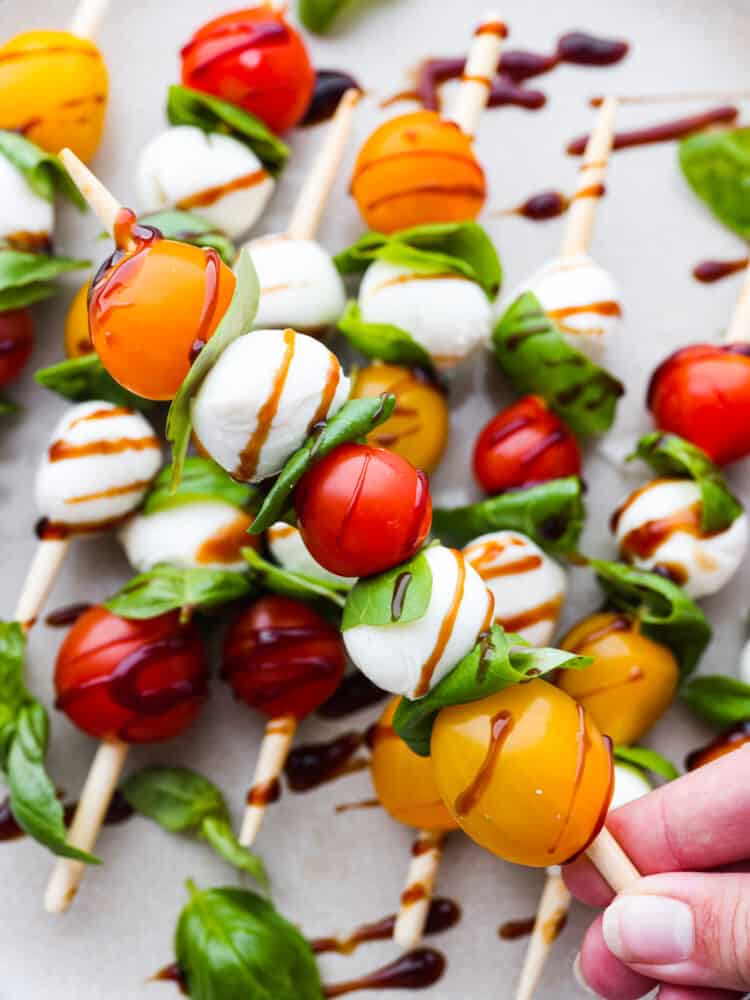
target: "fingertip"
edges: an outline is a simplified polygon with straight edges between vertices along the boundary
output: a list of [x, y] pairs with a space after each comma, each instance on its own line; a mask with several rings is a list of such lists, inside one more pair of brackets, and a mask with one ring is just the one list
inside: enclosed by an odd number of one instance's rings
[[601, 997], [605, 1000], [640, 1000], [656, 987], [656, 982], [634, 972], [612, 955], [605, 943], [602, 932], [602, 919], [600, 915], [587, 931], [581, 950], [578, 963], [579, 979], [593, 995]]
[[562, 867], [563, 878], [569, 891], [580, 901], [590, 906], [598, 908], [607, 907], [614, 897], [611, 888], [589, 860], [585, 856], [581, 857]]

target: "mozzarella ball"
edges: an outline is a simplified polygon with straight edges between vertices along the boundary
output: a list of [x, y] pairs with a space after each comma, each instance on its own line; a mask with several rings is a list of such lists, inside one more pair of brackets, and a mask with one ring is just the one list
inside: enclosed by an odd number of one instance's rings
[[273, 234], [249, 241], [244, 247], [249, 251], [258, 275], [261, 291], [259, 306], [254, 322], [256, 328], [282, 328], [287, 326], [309, 333], [321, 332], [334, 325], [343, 313], [346, 305], [346, 295], [343, 282], [329, 254], [316, 241], [293, 239], [283, 234]]
[[748, 640], [744, 646], [741, 654], [739, 670], [739, 679], [750, 686], [750, 640]]
[[302, 444], [314, 426], [337, 412], [349, 397], [350, 385], [336, 357], [317, 340], [290, 330], [260, 330], [239, 337], [224, 351], [201, 385], [193, 403], [193, 427], [201, 448], [222, 467], [240, 481], [259, 482], [278, 473], [288, 459]]
[[420, 273], [382, 261], [374, 261], [364, 274], [359, 293], [359, 302], [362, 318], [367, 323], [393, 325], [409, 333], [431, 356], [436, 366], [442, 369], [451, 368], [468, 356], [482, 343], [488, 340], [492, 324], [491, 304], [478, 284], [460, 275], [447, 273], [442, 275]]
[[269, 550], [273, 558], [283, 569], [321, 582], [350, 587], [356, 582], [357, 577], [345, 577], [331, 572], [323, 567], [314, 559], [304, 542], [300, 531], [292, 525], [282, 522], [277, 522], [268, 529], [266, 538]]
[[160, 468], [162, 456], [159, 440], [150, 424], [140, 413], [102, 401], [90, 401], [70, 408], [55, 429], [37, 472], [35, 488], [36, 503], [40, 513], [53, 524], [88, 533], [110, 528], [138, 507]]
[[136, 183], [142, 210], [147, 213], [173, 208], [195, 211], [231, 237], [236, 238], [249, 230], [262, 214], [274, 190], [275, 182], [253, 151], [246, 145], [231, 136], [218, 133], [207, 133], [194, 126], [181, 125], [169, 128], [154, 138], [142, 151], [136, 167]]
[[463, 551], [468, 562], [478, 573], [493, 595], [495, 602], [494, 620], [507, 631], [516, 633], [536, 647], [549, 645], [553, 637], [566, 592], [567, 578], [561, 566], [530, 539], [519, 532], [504, 530], [482, 535], [467, 545]]
[[204, 500], [176, 506], [148, 514], [139, 514], [129, 520], [120, 531], [119, 537], [131, 566], [139, 573], [146, 572], [162, 562], [181, 568], [203, 568], [245, 572], [248, 565], [241, 554], [241, 548], [252, 546], [252, 539], [247, 533], [252, 519], [233, 505], [221, 500]]
[[414, 700], [425, 695], [469, 653], [476, 644], [480, 633], [487, 630], [492, 622], [493, 600], [481, 578], [458, 550], [436, 545], [425, 549], [424, 554], [432, 573], [432, 593], [424, 616], [416, 621], [383, 625], [358, 625], [342, 632], [347, 652], [357, 667], [378, 686], [385, 690]]
[[54, 223], [54, 207], [52, 203], [34, 192], [27, 182], [23, 174], [0, 152], [0, 242], [5, 241], [20, 249], [45, 249], [52, 235]]
[[654, 789], [645, 775], [638, 767], [622, 763], [614, 763], [614, 791], [610, 807], [610, 811], [617, 809], [647, 794]]
[[689, 480], [658, 479], [631, 494], [615, 514], [612, 524], [622, 559], [642, 569], [664, 571], [684, 588], [689, 597], [697, 598], [715, 593], [725, 585], [742, 563], [748, 541], [748, 518], [744, 512], [726, 530], [706, 536], [701, 531], [701, 493], [697, 484]]

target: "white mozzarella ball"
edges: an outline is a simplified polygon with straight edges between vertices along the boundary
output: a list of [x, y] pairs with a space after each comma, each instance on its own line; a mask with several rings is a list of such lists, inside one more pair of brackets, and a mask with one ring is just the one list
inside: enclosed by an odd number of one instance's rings
[[254, 322], [255, 328], [276, 328], [291, 327], [305, 332], [316, 333], [334, 325], [345, 309], [346, 295], [342, 279], [329, 254], [316, 241], [293, 239], [283, 234], [273, 234], [249, 241], [244, 247], [249, 251], [258, 275], [261, 291], [259, 306]]
[[162, 456], [159, 440], [150, 424], [141, 414], [103, 401], [90, 401], [70, 408], [55, 429], [37, 472], [35, 494], [38, 511], [52, 523], [87, 532], [100, 528], [104, 530], [134, 511], [138, 507], [160, 468]]
[[436, 545], [426, 549], [424, 553], [432, 573], [432, 591], [427, 609], [422, 618], [411, 622], [396, 622], [381, 626], [357, 625], [343, 632], [346, 649], [353, 662], [374, 683], [385, 690], [414, 700], [428, 693], [475, 645], [481, 632], [488, 628], [492, 620], [492, 597], [480, 577], [459, 551]]
[[[748, 518], [744, 512], [726, 530], [710, 535], [702, 535], [700, 527], [701, 497], [699, 486], [691, 480], [658, 479], [632, 494], [618, 510], [614, 520], [613, 528], [623, 559], [640, 568], [651, 570], [662, 566], [681, 584], [690, 597], [697, 598], [715, 593], [725, 585], [742, 563], [748, 542]], [[635, 551], [637, 532], [642, 532], [647, 527], [654, 540], [647, 553], [640, 555]]]
[[492, 306], [478, 284], [460, 275], [447, 273], [442, 275], [420, 273], [382, 261], [374, 261], [365, 272], [359, 291], [359, 305], [363, 321], [368, 323], [393, 325], [408, 332], [430, 355], [437, 366], [443, 369], [451, 368], [468, 356], [481, 344], [488, 340], [492, 324]]
[[750, 685], [750, 640], [748, 640], [742, 650], [740, 661], [739, 672], [740, 680], [749, 685]]
[[251, 522], [250, 517], [233, 505], [221, 500], [204, 500], [180, 505], [148, 514], [139, 514], [129, 520], [120, 531], [119, 537], [131, 565], [139, 573], [146, 572], [162, 562], [182, 568], [203, 568], [236, 571], [245, 571], [248, 565], [241, 554], [241, 548], [252, 545], [252, 538], [246, 534]]
[[548, 646], [553, 637], [566, 592], [567, 578], [561, 566], [530, 539], [517, 531], [503, 530], [482, 535], [471, 542], [463, 550], [467, 560], [479, 574], [495, 598], [494, 621], [508, 631], [517, 633], [534, 646]]
[[136, 169], [136, 182], [142, 210], [149, 213], [171, 208], [195, 211], [231, 237], [236, 238], [249, 230], [262, 214], [274, 190], [275, 182], [253, 151], [246, 145], [231, 136], [206, 132], [194, 126], [181, 125], [169, 128], [154, 138], [142, 151]]
[[315, 424], [334, 415], [348, 398], [351, 386], [336, 357], [319, 340], [290, 330], [259, 330], [239, 337], [224, 351], [200, 387], [193, 404], [193, 427], [203, 449], [221, 466], [242, 482], [259, 482], [278, 473], [291, 455], [300, 447]]
[[617, 809], [644, 796], [653, 790], [651, 784], [645, 775], [638, 767], [616, 762], [614, 768], [614, 789], [610, 811]]
[[51, 238], [54, 224], [54, 207], [52, 203], [34, 192], [22, 174], [5, 156], [0, 153], [0, 241], [19, 242], [26, 240], [42, 243]]
[[266, 536], [269, 550], [274, 560], [283, 568], [293, 573], [326, 583], [350, 587], [356, 583], [357, 577], [345, 577], [331, 572], [319, 564], [308, 550], [298, 529], [284, 522], [277, 522], [268, 529]]

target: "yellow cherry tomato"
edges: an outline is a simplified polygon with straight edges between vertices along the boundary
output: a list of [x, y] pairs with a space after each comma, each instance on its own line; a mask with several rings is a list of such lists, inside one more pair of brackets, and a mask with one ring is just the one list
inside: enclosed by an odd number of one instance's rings
[[73, 359], [92, 353], [94, 349], [89, 330], [88, 311], [87, 300], [90, 282], [86, 282], [81, 287], [71, 303], [66, 320], [64, 336], [65, 342], [65, 351], [68, 358]]
[[601, 735], [584, 709], [558, 688], [540, 679], [508, 688], [477, 702], [453, 706], [441, 711], [433, 729], [431, 752], [438, 788], [447, 807], [466, 834], [495, 855], [509, 861], [537, 867], [563, 863], [585, 850], [601, 829], [609, 807], [613, 786], [613, 768], [610, 741]]
[[52, 153], [57, 153], [67, 145], [86, 163], [92, 158], [98, 147], [103, 129], [108, 91], [108, 75], [101, 53], [91, 41], [63, 31], [33, 31], [16, 36], [0, 48], [0, 128], [18, 131], [31, 141]]
[[352, 394], [354, 398], [376, 397], [385, 392], [395, 394], [397, 402], [393, 415], [368, 435], [368, 444], [389, 449], [404, 458], [417, 468], [430, 473], [438, 466], [446, 446], [449, 428], [449, 412], [445, 395], [424, 375], [405, 367], [378, 362], [358, 371]]
[[402, 824], [422, 830], [436, 832], [456, 829], [457, 825], [443, 803], [436, 785], [431, 758], [423, 758], [412, 752], [409, 748], [397, 735], [391, 724], [400, 699], [395, 697], [389, 704], [373, 731], [371, 771], [374, 787], [380, 803], [393, 818]]
[[558, 686], [586, 707], [601, 731], [609, 735], [616, 744], [637, 743], [663, 714], [674, 699], [679, 678], [679, 666], [672, 652], [665, 646], [641, 634], [638, 619], [615, 613], [600, 613], [584, 619], [567, 634], [561, 644], [563, 648], [594, 659], [593, 664], [583, 671], [565, 670], [560, 672]]

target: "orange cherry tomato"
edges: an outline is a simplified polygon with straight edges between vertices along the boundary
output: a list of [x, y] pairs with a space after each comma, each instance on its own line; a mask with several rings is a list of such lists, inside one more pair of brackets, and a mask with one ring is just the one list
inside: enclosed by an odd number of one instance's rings
[[0, 311], [0, 387], [4, 387], [17, 378], [29, 360], [33, 347], [33, 323], [31, 311], [27, 308]]
[[90, 284], [87, 280], [81, 287], [76, 294], [72, 302], [67, 315], [64, 334], [65, 351], [68, 358], [72, 359], [79, 358], [95, 351], [91, 338], [89, 328], [88, 297]]

